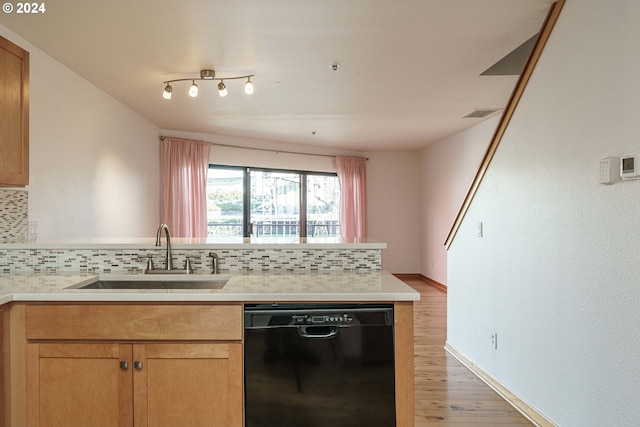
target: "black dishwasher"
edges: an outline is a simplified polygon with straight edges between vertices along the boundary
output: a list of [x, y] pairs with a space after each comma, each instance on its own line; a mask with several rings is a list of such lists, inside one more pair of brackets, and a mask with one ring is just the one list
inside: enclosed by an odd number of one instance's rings
[[245, 305], [245, 344], [244, 367], [245, 391], [245, 427], [323, 427], [327, 426], [356, 427], [366, 426], [387, 427], [395, 426], [395, 382], [393, 332], [393, 306], [376, 304], [334, 304], [330, 305], [306, 304]]

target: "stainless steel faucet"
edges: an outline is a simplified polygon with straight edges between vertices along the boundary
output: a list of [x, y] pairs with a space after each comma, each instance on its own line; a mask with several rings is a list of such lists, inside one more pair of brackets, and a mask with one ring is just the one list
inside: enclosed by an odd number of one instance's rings
[[170, 232], [168, 226], [165, 224], [161, 224], [158, 229], [156, 241], [155, 246], [161, 246], [161, 239], [162, 231], [165, 230], [166, 242], [166, 259], [165, 270], [173, 270], [173, 266], [172, 259], [171, 249]]
[[162, 231], [164, 230], [166, 238], [166, 251], [165, 268], [155, 269], [151, 255], [148, 256], [146, 269], [144, 271], [145, 274], [165, 274], [169, 273], [174, 274], [192, 274], [194, 271], [191, 260], [189, 256], [185, 256], [185, 265], [184, 269], [178, 269], [174, 268], [172, 257], [171, 241], [169, 227], [165, 224], [161, 224], [157, 232], [156, 241], [155, 246], [159, 247], [161, 244]]
[[214, 252], [210, 252], [209, 255], [212, 259], [212, 274], [219, 274], [219, 259], [218, 255]]

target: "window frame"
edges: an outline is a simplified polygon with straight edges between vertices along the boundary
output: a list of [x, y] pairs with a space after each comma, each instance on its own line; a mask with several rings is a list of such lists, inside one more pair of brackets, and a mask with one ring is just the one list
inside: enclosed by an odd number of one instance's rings
[[214, 163], [210, 163], [208, 169], [238, 170], [243, 172], [243, 215], [242, 222], [243, 238], [251, 237], [252, 231], [252, 225], [250, 221], [251, 213], [251, 171], [298, 174], [300, 180], [299, 209], [299, 238], [307, 238], [307, 176], [332, 176], [337, 178], [337, 172], [328, 172], [306, 171], [303, 170], [272, 168], [227, 165]]

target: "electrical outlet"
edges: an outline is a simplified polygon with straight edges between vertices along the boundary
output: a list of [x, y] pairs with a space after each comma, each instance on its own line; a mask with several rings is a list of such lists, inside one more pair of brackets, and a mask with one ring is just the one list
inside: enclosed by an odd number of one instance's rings
[[492, 333], [491, 335], [492, 345], [495, 351], [496, 350], [498, 349], [498, 337], [497, 333]]

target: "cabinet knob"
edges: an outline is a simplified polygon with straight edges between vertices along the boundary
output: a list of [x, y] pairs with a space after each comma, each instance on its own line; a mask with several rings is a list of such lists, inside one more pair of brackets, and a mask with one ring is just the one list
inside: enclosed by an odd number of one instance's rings
[[143, 367], [142, 361], [134, 361], [134, 368], [137, 369], [142, 369], [142, 365]]
[[120, 368], [123, 370], [127, 370], [128, 368], [128, 362], [126, 361], [120, 361]]

